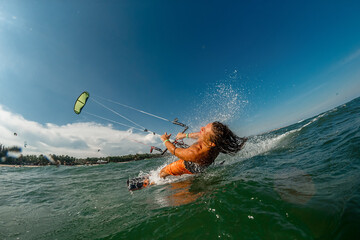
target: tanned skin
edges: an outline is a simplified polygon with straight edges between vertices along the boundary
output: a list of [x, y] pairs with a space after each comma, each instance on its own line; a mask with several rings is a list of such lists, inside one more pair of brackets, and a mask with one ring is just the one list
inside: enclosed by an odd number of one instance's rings
[[[212, 129], [212, 123], [208, 123], [205, 127], [201, 127], [200, 132], [190, 133], [188, 135], [189, 138], [191, 138], [199, 140], [188, 148], [176, 148], [170, 141], [166, 141], [170, 138], [171, 134], [168, 135], [167, 133], [161, 136], [162, 141], [165, 141], [165, 145], [169, 151], [171, 153], [180, 159], [186, 161], [190, 161], [198, 164], [201, 166], [207, 166], [214, 162], [214, 161], [219, 154], [219, 150], [215, 149], [215, 143], [210, 141], [211, 137], [214, 133]], [[186, 133], [178, 133], [175, 139], [181, 139], [186, 138]], [[169, 175], [169, 174], [162, 170], [160, 172], [160, 177], [164, 178]]]

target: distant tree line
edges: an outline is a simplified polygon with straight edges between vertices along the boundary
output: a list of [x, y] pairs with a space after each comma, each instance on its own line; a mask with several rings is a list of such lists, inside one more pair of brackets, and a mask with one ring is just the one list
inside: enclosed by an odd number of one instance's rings
[[84, 158], [77, 158], [66, 155], [57, 155], [53, 154], [48, 156], [42, 155], [42, 154], [38, 156], [34, 155], [24, 155], [20, 154], [18, 157], [14, 157], [8, 154], [10, 152], [21, 154], [21, 147], [6, 147], [0, 143], [0, 164], [19, 165], [36, 165], [40, 166], [51, 165], [76, 165], [97, 164], [101, 163], [102, 164], [112, 162], [124, 162], [141, 160], [153, 158], [158, 158], [163, 156], [160, 154], [148, 154], [150, 153], [142, 154], [132, 154], [121, 156], [98, 157]]

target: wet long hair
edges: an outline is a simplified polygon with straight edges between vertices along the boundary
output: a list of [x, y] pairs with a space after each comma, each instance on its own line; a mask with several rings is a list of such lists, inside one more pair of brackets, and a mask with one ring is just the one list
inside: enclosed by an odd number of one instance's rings
[[243, 138], [239, 137], [232, 132], [226, 125], [221, 123], [217, 121], [212, 123], [212, 129], [214, 134], [210, 137], [210, 141], [211, 141], [216, 144], [215, 148], [217, 148], [221, 153], [230, 154], [234, 154], [241, 150], [244, 146], [244, 145], [247, 140], [247, 138]]

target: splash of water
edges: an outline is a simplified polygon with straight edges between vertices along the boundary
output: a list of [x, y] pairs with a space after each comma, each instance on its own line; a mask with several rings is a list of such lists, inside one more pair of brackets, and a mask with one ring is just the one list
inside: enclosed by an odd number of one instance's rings
[[242, 159], [250, 158], [259, 155], [264, 154], [269, 151], [274, 149], [279, 146], [281, 142], [289, 136], [298, 132], [312, 124], [327, 115], [325, 113], [317, 116], [312, 119], [308, 122], [298, 128], [288, 131], [277, 136], [274, 132], [280, 129], [277, 129], [270, 132], [269, 131], [269, 135], [264, 135], [264, 134], [256, 136], [251, 137], [245, 145], [243, 149], [236, 155]]
[[190, 120], [188, 120], [195, 129], [194, 130], [198, 129], [202, 126], [214, 121], [219, 121], [227, 124], [239, 118], [243, 110], [248, 103], [244, 90], [239, 87], [236, 87], [236, 82], [234, 82], [234, 79], [230, 79], [219, 82], [214, 85], [209, 86], [207, 91], [203, 95], [203, 96], [198, 102], [194, 109], [196, 114], [192, 115]]

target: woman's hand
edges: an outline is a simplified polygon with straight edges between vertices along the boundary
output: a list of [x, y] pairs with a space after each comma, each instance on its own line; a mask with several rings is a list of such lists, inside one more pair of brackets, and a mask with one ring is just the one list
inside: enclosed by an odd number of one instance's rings
[[168, 135], [166, 131], [165, 134], [164, 133], [161, 137], [161, 139], [164, 143], [165, 140], [169, 140], [171, 135], [171, 134]]
[[176, 137], [176, 140], [180, 140], [184, 138], [186, 138], [186, 134], [184, 133], [179, 132]]

